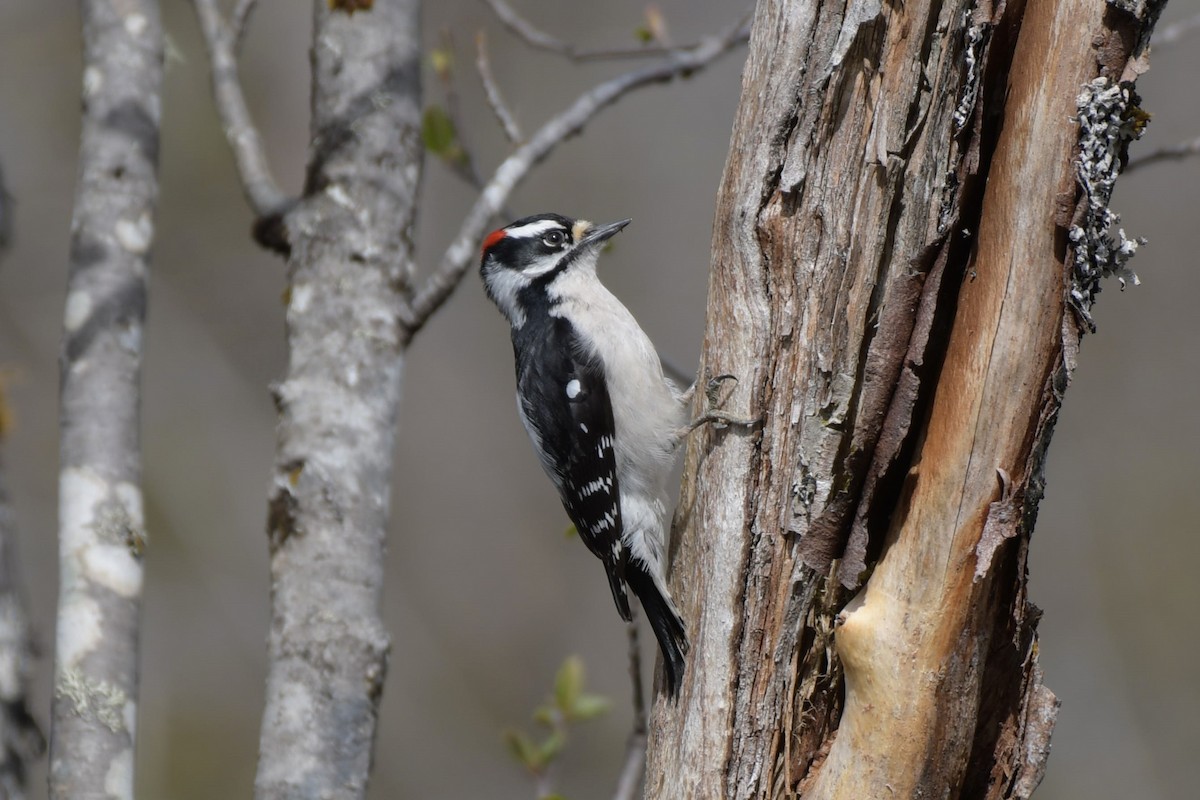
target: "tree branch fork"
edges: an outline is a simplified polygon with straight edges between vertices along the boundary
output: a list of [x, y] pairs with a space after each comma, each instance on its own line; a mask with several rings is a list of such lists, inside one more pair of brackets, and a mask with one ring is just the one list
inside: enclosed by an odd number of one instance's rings
[[[690, 76], [749, 39], [749, 24], [744, 18], [723, 31], [683, 47], [658, 46], [581, 51], [538, 31], [500, 0], [486, 1], [507, 27], [532, 46], [552, 49], [573, 60], [614, 59], [651, 56], [655, 63], [620, 74], [581, 93], [574, 102], [545, 122], [532, 136], [522, 142], [516, 120], [503, 101], [489, 69], [486, 50], [480, 38], [477, 64], [490, 104], [508, 137], [517, 147], [479, 188], [479, 197], [467, 213], [436, 268], [418, 284], [408, 285], [397, 314], [408, 339], [415, 335], [450, 296], [472, 264], [478, 243], [491, 219], [502, 210], [517, 185], [562, 142], [581, 131], [600, 112], [630, 92], [650, 85]], [[264, 143], [252, 120], [239, 79], [236, 51], [254, 0], [240, 0], [231, 22], [223, 19], [215, 0], [193, 0], [211, 61], [213, 93], [247, 201], [258, 218], [256, 234], [263, 244], [286, 253], [288, 214], [306, 199], [288, 196], [272, 176]], [[322, 188], [338, 203], [345, 202], [334, 184]]]

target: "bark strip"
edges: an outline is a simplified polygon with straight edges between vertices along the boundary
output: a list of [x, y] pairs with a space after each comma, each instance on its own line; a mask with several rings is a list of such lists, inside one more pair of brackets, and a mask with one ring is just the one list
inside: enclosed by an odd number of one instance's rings
[[83, 113], [77, 192], [73, 219], [61, 370], [59, 529], [60, 578], [51, 738], [50, 789], [51, 798], [132, 797], [138, 684], [139, 623], [145, 539], [142, 496], [139, 424], [142, 339], [150, 249], [154, 233], [164, 37], [155, 0], [84, 0], [81, 4], [84, 46]]

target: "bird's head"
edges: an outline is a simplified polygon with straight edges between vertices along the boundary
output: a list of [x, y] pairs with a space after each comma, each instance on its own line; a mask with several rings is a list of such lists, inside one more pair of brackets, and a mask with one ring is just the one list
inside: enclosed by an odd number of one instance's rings
[[546, 213], [523, 218], [492, 232], [485, 238], [482, 246], [481, 273], [487, 294], [516, 328], [523, 324], [526, 314], [523, 306], [535, 301], [545, 292], [536, 293], [564, 271], [575, 269], [594, 270], [598, 255], [605, 242], [629, 224], [629, 219], [599, 226], [585, 220], [576, 220], [558, 214]]

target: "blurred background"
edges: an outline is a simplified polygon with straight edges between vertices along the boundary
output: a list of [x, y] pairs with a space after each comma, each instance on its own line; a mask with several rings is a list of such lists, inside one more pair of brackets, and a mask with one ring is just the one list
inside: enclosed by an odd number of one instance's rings
[[[576, 730], [562, 763], [559, 788], [574, 800], [610, 797], [630, 724], [624, 634], [595, 561], [565, 530], [568, 523], [513, 411], [511, 353], [506, 327], [472, 275], [412, 346], [404, 387], [384, 611], [394, 642], [376, 753], [372, 798], [532, 798], [532, 784], [506, 752], [503, 731], [524, 726], [568, 653], [585, 659], [590, 688], [614, 698], [613, 712]], [[206, 61], [190, 2], [167, 0], [163, 7], [170, 44], [165, 86], [161, 189], [146, 345], [144, 431], [148, 544], [138, 778], [139, 796], [150, 798], [250, 797], [263, 691], [268, 598], [264, 521], [275, 417], [267, 386], [284, 372], [283, 264], [250, 241], [250, 221], [210, 99]], [[1175, 798], [1194, 795], [1195, 743], [1200, 736], [1198, 529], [1200, 514], [1200, 316], [1194, 309], [1200, 290], [1200, 159], [1146, 167], [1122, 180], [1114, 204], [1128, 233], [1151, 239], [1134, 262], [1143, 284], [1122, 293], [1109, 284], [1095, 311], [1100, 333], [1087, 337], [1051, 450], [1047, 490], [1033, 544], [1031, 599], [1044, 609], [1040, 658], [1062, 708], [1041, 798]], [[0, 260], [0, 361], [17, 425], [4, 446], [5, 475], [19, 521], [21, 568], [41, 649], [34, 699], [36, 717], [47, 723], [56, 590], [57, 368], [79, 124], [80, 48], [76, 7], [68, 0], [5, 0], [0, 6], [0, 156], [16, 206], [13, 248]], [[607, 283], [628, 304], [664, 353], [691, 369], [701, 348], [712, 214], [738, 94], [744, 52], [736, 52], [687, 82], [649, 88], [626, 98], [557, 151], [509, 203], [519, 215], [551, 210], [601, 221], [635, 218], [601, 266]], [[488, 174], [508, 148], [484, 103], [472, 65], [474, 32], [487, 30], [494, 72], [526, 132], [622, 64], [576, 65], [528, 49], [504, 32], [479, 1], [427, 2], [424, 39], [430, 48], [447, 29], [457, 43], [464, 137]], [[278, 180], [295, 192], [302, 182], [307, 133], [309, 8], [303, 3], [261, 0], [245, 44], [242, 74]], [[1154, 122], [1134, 154], [1200, 135], [1199, 32], [1158, 54], [1139, 86]], [[645, 5], [637, 0], [601, 3], [520, 0], [518, 10], [560, 38], [590, 46], [633, 44]], [[425, 271], [435, 264], [473, 198], [472, 191], [430, 158], [419, 219], [419, 254]], [[731, 23], [743, 4], [708, 0], [659, 0], [673, 41], [684, 43]], [[1197, 14], [1194, 2], [1175, 1], [1162, 23]], [[45, 797], [45, 759], [31, 778], [35, 798]], [[445, 102], [429, 71], [426, 102]]]

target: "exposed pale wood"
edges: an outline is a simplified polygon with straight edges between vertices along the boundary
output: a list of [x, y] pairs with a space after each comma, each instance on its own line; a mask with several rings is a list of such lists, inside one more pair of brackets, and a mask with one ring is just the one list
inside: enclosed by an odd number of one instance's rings
[[955, 322], [918, 462], [909, 476], [908, 498], [893, 518], [889, 544], [865, 588], [846, 609], [834, 638], [846, 674], [847, 698], [838, 734], [810, 797], [827, 798], [944, 796], [958, 791], [974, 735], [981, 681], [995, 615], [991, 568], [976, 562], [976, 551], [994, 502], [1008, 536], [1017, 534], [1037, 425], [1044, 405], [1058, 403], [1049, 382], [1061, 361], [1064, 279], [1061, 230], [1055, 227], [1057, 195], [1073, 186], [1072, 154], [1078, 132], [1070, 119], [1079, 87], [1097, 74], [1090, 40], [1079, 32], [1099, 29], [1104, 7], [1089, 0], [1029, 0], [1012, 70], [1004, 126], [990, 172], [971, 276], [962, 286]]

